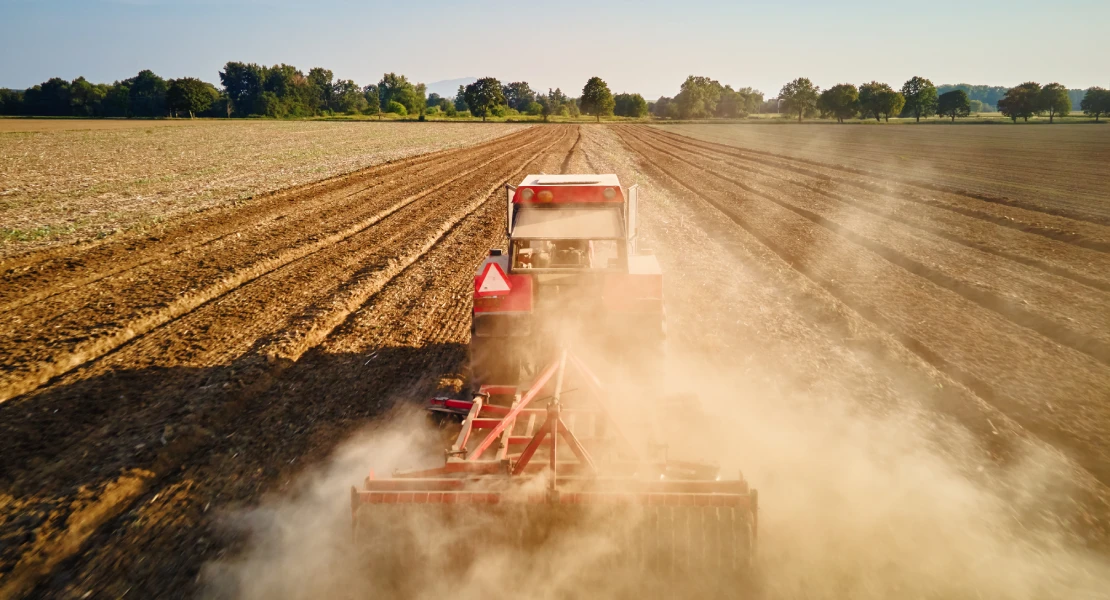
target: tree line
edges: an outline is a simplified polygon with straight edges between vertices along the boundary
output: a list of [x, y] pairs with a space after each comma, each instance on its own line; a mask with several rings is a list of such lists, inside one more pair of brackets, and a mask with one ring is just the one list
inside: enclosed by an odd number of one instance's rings
[[222, 89], [195, 78], [164, 79], [149, 70], [113, 84], [94, 84], [81, 77], [69, 82], [57, 77], [23, 91], [0, 89], [0, 114], [36, 116], [127, 117], [205, 116], [210, 117], [306, 117], [334, 114], [420, 116], [431, 115], [489, 117], [510, 117], [516, 115], [577, 117], [581, 115], [641, 118], [649, 115], [666, 119], [744, 118], [753, 113], [766, 112], [795, 114], [799, 121], [807, 117], [888, 120], [893, 117], [922, 119], [937, 115], [953, 119], [996, 108], [1014, 121], [1047, 114], [1049, 121], [1070, 114], [1078, 97], [1081, 111], [1098, 120], [1110, 111], [1110, 92], [1096, 86], [1081, 93], [1054, 82], [1043, 86], [1031, 81], [1012, 88], [960, 84], [935, 86], [929, 79], [915, 76], [896, 89], [875, 80], [858, 86], [846, 83], [822, 90], [805, 77], [787, 83], [776, 98], [766, 100], [763, 93], [748, 87], [733, 88], [709, 77], [689, 75], [676, 95], [648, 102], [638, 93], [612, 93], [604, 79], [591, 76], [578, 97], [570, 97], [558, 88], [539, 93], [523, 80], [505, 84], [490, 76], [460, 87], [453, 99], [427, 93], [425, 84], [412, 82], [403, 75], [388, 72], [376, 83], [360, 86], [352, 80], [336, 79], [332, 71], [318, 67], [305, 72], [286, 64], [270, 66], [231, 61], [218, 73]]
[[[984, 101], [971, 99], [967, 90], [960, 86], [952, 86], [945, 92], [927, 79], [915, 76], [903, 84], [899, 91], [887, 84], [874, 81], [857, 86], [849, 83], [839, 84], [823, 91], [807, 78], [798, 78], [786, 84], [780, 92], [778, 99], [782, 111], [797, 116], [800, 123], [805, 117], [835, 118], [839, 122], [856, 117], [881, 121], [893, 117], [914, 118], [918, 121], [934, 115], [956, 119], [984, 109]], [[999, 112], [1016, 122], [1020, 117], [1026, 121], [1032, 116], [1047, 115], [1051, 124], [1056, 117], [1068, 116], [1073, 108], [1071, 91], [1058, 82], [1042, 85], [1035, 82], [1027, 82], [1004, 91], [995, 101]], [[1083, 112], [1098, 121], [1101, 115], [1110, 112], [1110, 93], [1099, 87], [1092, 87], [1085, 92], [1080, 102]]]
[[426, 115], [504, 117], [520, 114], [547, 117], [555, 115], [577, 117], [584, 113], [595, 117], [610, 116], [642, 117], [648, 114], [648, 104], [640, 94], [613, 93], [600, 77], [589, 78], [579, 97], [571, 97], [556, 88], [541, 94], [522, 81], [503, 84], [495, 78], [486, 77], [459, 89], [454, 99], [427, 93], [426, 86], [394, 73], [386, 73], [377, 83], [361, 86], [350, 80], [335, 78], [332, 70], [316, 67], [306, 73], [286, 63], [270, 66], [231, 61], [218, 73], [222, 89], [195, 78], [165, 79], [146, 69], [132, 78], [108, 84], [92, 84], [82, 77], [69, 81], [56, 77], [26, 90], [0, 89], [0, 115], [97, 117], [252, 117], [307, 117], [334, 114], [400, 115]]
[[752, 113], [759, 112], [764, 104], [763, 93], [748, 87], [734, 89], [729, 85], [722, 86], [718, 81], [708, 77], [690, 75], [683, 83], [678, 94], [674, 98], [662, 97], [650, 105], [651, 113], [658, 118], [685, 119], [728, 118], [743, 118]]

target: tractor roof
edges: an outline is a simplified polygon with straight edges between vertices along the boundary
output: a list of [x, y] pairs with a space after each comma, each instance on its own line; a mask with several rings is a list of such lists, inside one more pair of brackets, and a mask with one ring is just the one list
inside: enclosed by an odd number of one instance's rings
[[621, 239], [625, 237], [622, 213], [618, 207], [604, 206], [591, 208], [567, 208], [556, 210], [537, 207], [523, 207], [515, 213], [511, 237], [515, 239]]
[[512, 200], [513, 204], [552, 205], [599, 204], [624, 204], [625, 198], [616, 174], [529, 174], [517, 187]]
[[537, 186], [541, 187], [550, 186], [589, 186], [620, 187], [619, 178], [614, 174], [530, 174], [525, 177], [519, 186]]

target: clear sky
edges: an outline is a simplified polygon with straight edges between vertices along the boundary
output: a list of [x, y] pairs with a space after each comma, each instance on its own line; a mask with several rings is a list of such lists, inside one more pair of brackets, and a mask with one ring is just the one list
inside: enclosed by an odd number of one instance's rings
[[1110, 62], [1106, 58], [1106, 0], [1059, 0], [1051, 2], [972, 0], [939, 0], [915, 4], [852, 0], [825, 3], [801, 0], [792, 3], [696, 0], [596, 0], [589, 2], [466, 1], [244, 0], [0, 0], [0, 87], [24, 88], [56, 75], [68, 79], [82, 75], [95, 82], [112, 82], [148, 67], [164, 77], [194, 76], [218, 84], [218, 71], [227, 60], [292, 64], [304, 70], [321, 65], [362, 85], [379, 80], [383, 72], [394, 71], [425, 83], [455, 78], [493, 76], [505, 81], [527, 80], [536, 89], [558, 86], [576, 96], [589, 76], [601, 75], [615, 92], [639, 92], [649, 99], [674, 94], [687, 74], [705, 75], [734, 86], [752, 86], [774, 97], [785, 81], [806, 75], [823, 88], [842, 82], [884, 81], [898, 87], [913, 74], [928, 77], [936, 84], [961, 82], [1011, 86], [1026, 80], [1058, 81], [1071, 88], [1110, 86]]

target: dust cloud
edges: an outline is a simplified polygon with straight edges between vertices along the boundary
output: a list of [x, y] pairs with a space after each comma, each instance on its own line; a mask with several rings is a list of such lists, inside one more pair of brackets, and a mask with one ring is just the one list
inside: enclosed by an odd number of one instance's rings
[[1068, 467], [1059, 456], [1028, 446], [1024, 458], [1001, 472], [987, 472], [990, 461], [971, 437], [957, 426], [938, 423], [934, 416], [898, 411], [883, 416], [861, 412], [857, 406], [826, 397], [819, 400], [767, 388], [743, 388], [725, 371], [700, 372], [696, 366], [685, 366], [702, 388], [707, 410], [719, 426], [711, 437], [726, 473], [741, 469], [760, 491], [760, 567], [766, 595], [772, 598], [987, 598], [1028, 599], [1054, 597], [1103, 598], [1110, 588], [1110, 565], [1103, 556], [1087, 550], [1055, 521], [1026, 518], [1047, 508], [1043, 490], [1066, 493]]
[[[621, 564], [620, 531], [641, 515], [588, 514], [538, 548], [515, 550], [491, 529], [521, 530], [528, 516], [491, 512], [448, 523], [425, 514], [391, 513], [387, 538], [377, 538], [368, 550], [352, 536], [349, 492], [372, 468], [380, 478], [391, 471], [440, 465], [448, 442], [416, 409], [402, 410], [345, 444], [328, 463], [303, 477], [295, 493], [263, 503], [258, 509], [228, 517], [229, 523], [246, 531], [248, 542], [243, 552], [208, 565], [202, 574], [204, 596], [212, 598], [351, 598], [628, 597], [645, 586], [667, 597], [756, 597], [772, 599], [977, 599], [1110, 598], [1110, 562], [1100, 549], [1089, 548], [1060, 514], [1074, 510], [1075, 467], [1060, 452], [1032, 441], [1013, 441], [1009, 458], [1001, 466], [977, 434], [931, 409], [929, 387], [953, 384], [888, 370], [892, 358], [870, 362], [866, 343], [845, 350], [842, 339], [859, 340], [873, 333], [820, 327], [837, 316], [780, 295], [788, 288], [800, 299], [817, 296], [795, 273], [743, 248], [748, 236], [687, 198], [676, 198], [637, 169], [607, 133], [584, 142], [597, 164], [641, 185], [654, 204], [644, 210], [644, 244], [657, 250], [669, 278], [680, 268], [684, 288], [667, 291], [671, 338], [667, 368], [669, 392], [696, 392], [702, 409], [683, 422], [683, 435], [669, 438], [671, 457], [718, 461], [724, 478], [743, 475], [760, 493], [757, 581], [754, 592], [721, 581], [696, 581], [681, 589], [667, 589], [666, 575]], [[636, 440], [655, 441], [642, 394], [618, 394], [610, 401], [628, 416], [620, 425]], [[736, 269], [740, 261], [767, 267]], [[953, 398], [974, 398], [959, 389]]]
[[[981, 450], [958, 428], [904, 411], [877, 416], [839, 400], [798, 396], [781, 387], [744, 385], [753, 377], [740, 377], [702, 357], [671, 357], [670, 372], [697, 382], [703, 413], [687, 423], [686, 436], [670, 439], [674, 458], [701, 457], [719, 461], [725, 478], [742, 473], [760, 491], [759, 592], [741, 593], [721, 582], [694, 582], [671, 597], [860, 598], [1097, 598], [1110, 588], [1110, 570], [1104, 558], [1083, 549], [1051, 522], [1033, 526], [1019, 517], [1042, 502], [1035, 490], [1067, 485], [1059, 458], [1030, 449], [1027, 458], [1000, 474], [968, 469], [965, 462]], [[372, 470], [380, 478], [395, 470], [441, 465], [444, 434], [413, 408], [406, 408], [344, 445], [325, 466], [304, 475], [293, 495], [268, 501], [256, 510], [229, 516], [229, 523], [246, 531], [250, 543], [241, 554], [206, 566], [202, 595], [212, 598], [460, 597], [622, 597], [652, 578], [664, 586], [665, 578], [621, 564], [618, 529], [638, 520], [638, 514], [591, 513], [575, 520], [566, 531], [524, 552], [509, 543], [530, 515], [478, 511], [447, 521], [427, 513], [399, 510], [384, 517], [386, 536], [354, 539], [348, 491]], [[641, 420], [623, 420], [621, 426], [639, 440], [652, 437]], [[629, 394], [613, 399], [618, 408], [633, 409], [643, 397]]]

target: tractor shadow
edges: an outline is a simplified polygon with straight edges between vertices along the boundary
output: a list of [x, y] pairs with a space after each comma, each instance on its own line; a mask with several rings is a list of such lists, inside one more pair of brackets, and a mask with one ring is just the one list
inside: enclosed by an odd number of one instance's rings
[[448, 343], [409, 347], [383, 347], [358, 353], [307, 352], [298, 362], [238, 361], [217, 367], [124, 369], [62, 385], [56, 382], [39, 391], [0, 404], [0, 538], [0, 581], [30, 563], [46, 564], [33, 595], [56, 596], [78, 584], [118, 597], [129, 588], [143, 598], [192, 589], [202, 564], [228, 550], [216, 525], [217, 515], [256, 504], [266, 494], [279, 493], [302, 472], [326, 459], [340, 443], [385, 415], [421, 411], [424, 401], [434, 395], [450, 395], [460, 388], [467, 350], [464, 344]]

